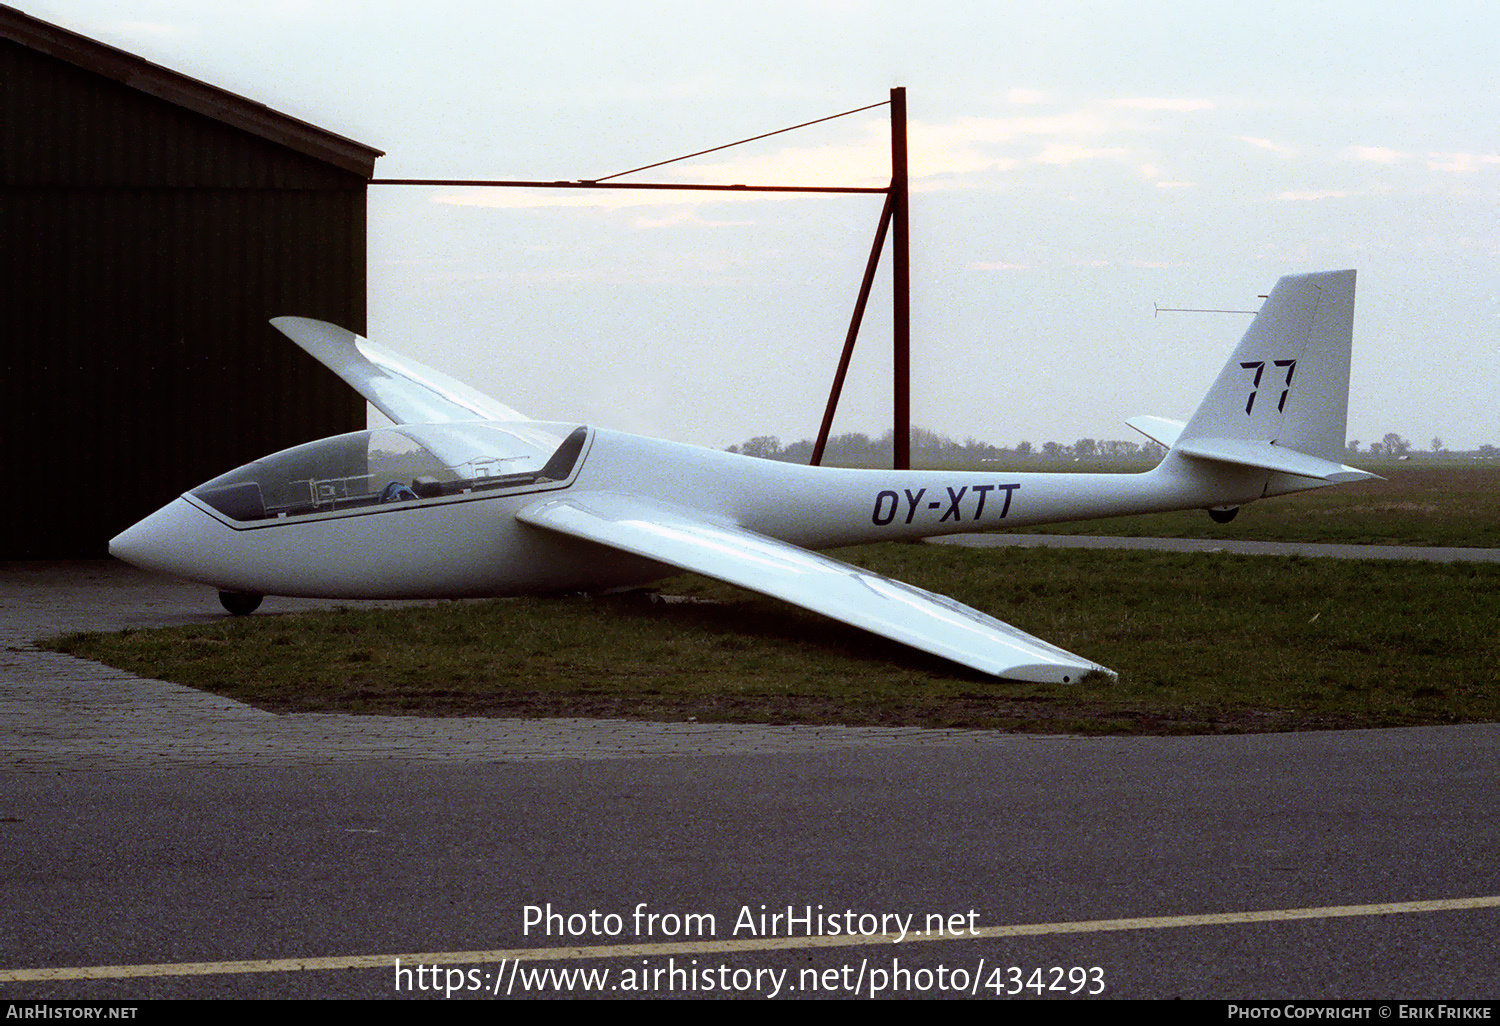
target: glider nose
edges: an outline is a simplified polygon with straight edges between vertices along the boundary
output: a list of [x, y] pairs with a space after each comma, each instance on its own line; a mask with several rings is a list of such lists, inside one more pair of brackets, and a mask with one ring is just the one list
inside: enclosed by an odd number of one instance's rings
[[109, 552], [113, 556], [143, 569], [189, 578], [193, 578], [194, 553], [204, 551], [194, 537], [200, 535], [204, 515], [178, 498], [114, 537], [109, 543]]

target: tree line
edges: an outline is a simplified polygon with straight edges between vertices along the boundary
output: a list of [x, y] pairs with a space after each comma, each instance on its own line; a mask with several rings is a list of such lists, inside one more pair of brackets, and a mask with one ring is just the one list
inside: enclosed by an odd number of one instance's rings
[[[960, 443], [947, 436], [914, 425], [911, 429], [910, 448], [912, 457], [924, 461], [978, 461], [1020, 457], [1074, 458], [1161, 458], [1166, 449], [1153, 441], [1101, 440], [1083, 438], [1070, 445], [1049, 441], [1036, 445], [1024, 439], [1009, 449], [970, 437]], [[870, 465], [889, 465], [893, 455], [893, 432], [889, 429], [877, 439], [858, 431], [830, 437], [824, 453], [824, 462], [832, 464]], [[814, 440], [806, 439], [783, 445], [778, 436], [758, 436], [728, 448], [729, 452], [789, 462], [808, 463], [814, 447]]]
[[[1101, 440], [1082, 438], [1068, 446], [1051, 440], [1037, 445], [1024, 439], [1009, 449], [969, 437], [960, 443], [945, 435], [915, 426], [911, 430], [910, 450], [913, 458], [926, 462], [955, 462], [1040, 457], [1055, 459], [1070, 458], [1160, 459], [1167, 450], [1155, 441]], [[831, 437], [824, 452], [824, 463], [842, 465], [889, 466], [893, 455], [893, 432], [889, 429], [877, 439], [859, 431]], [[815, 441], [804, 439], [784, 445], [777, 436], [764, 435], [728, 447], [729, 452], [775, 460], [807, 464], [810, 460]], [[1348, 456], [1404, 457], [1412, 454], [1412, 443], [1393, 432], [1361, 449], [1361, 440], [1349, 439], [1346, 449]], [[1485, 458], [1500, 458], [1500, 449], [1485, 444], [1470, 454]], [[1432, 438], [1429, 451], [1434, 454], [1448, 453], [1440, 438]]]
[[[1403, 457], [1412, 453], [1412, 443], [1395, 433], [1387, 433], [1380, 442], [1370, 442], [1364, 452], [1373, 456]], [[1500, 450], [1492, 445], [1480, 445], [1478, 449], [1463, 454], [1476, 456], [1489, 459], [1500, 457]], [[1430, 452], [1434, 454], [1449, 453], [1440, 437], [1434, 437], [1430, 443]], [[1350, 439], [1347, 444], [1347, 452], [1351, 455], [1361, 454], [1360, 441]]]

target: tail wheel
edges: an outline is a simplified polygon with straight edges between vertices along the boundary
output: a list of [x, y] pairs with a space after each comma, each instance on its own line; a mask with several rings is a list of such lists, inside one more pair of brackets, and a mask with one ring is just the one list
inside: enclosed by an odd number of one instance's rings
[[252, 614], [260, 605], [264, 596], [259, 594], [224, 591], [219, 591], [220, 602], [231, 615], [242, 616]]

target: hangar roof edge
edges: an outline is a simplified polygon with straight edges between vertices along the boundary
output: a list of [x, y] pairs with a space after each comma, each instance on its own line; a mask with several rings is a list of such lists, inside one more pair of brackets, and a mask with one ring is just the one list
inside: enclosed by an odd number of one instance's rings
[[9, 6], [0, 3], [0, 38], [6, 39], [116, 81], [128, 87], [214, 119], [368, 179], [373, 176], [375, 159], [385, 152], [268, 108], [263, 104], [158, 65], [127, 52], [35, 18]]

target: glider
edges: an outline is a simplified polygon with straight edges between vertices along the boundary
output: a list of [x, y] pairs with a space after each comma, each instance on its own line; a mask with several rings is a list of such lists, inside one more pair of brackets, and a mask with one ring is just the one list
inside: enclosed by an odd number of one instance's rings
[[818, 555], [819, 548], [1120, 515], [1205, 507], [1221, 520], [1258, 498], [1375, 477], [1343, 464], [1355, 271], [1283, 276], [1271, 293], [1200, 406], [1187, 423], [1142, 416], [1127, 423], [1170, 450], [1155, 470], [1133, 475], [839, 469], [786, 464], [581, 425], [534, 422], [461, 383], [326, 322], [281, 316], [272, 325], [346, 381], [394, 422], [394, 426], [335, 436], [270, 455], [196, 487], [111, 540], [110, 553], [138, 566], [215, 586], [231, 613], [252, 612], [264, 594], [359, 599], [494, 596], [636, 586], [686, 570], [761, 592], [998, 677], [1065, 684], [1103, 667], [948, 598]]

